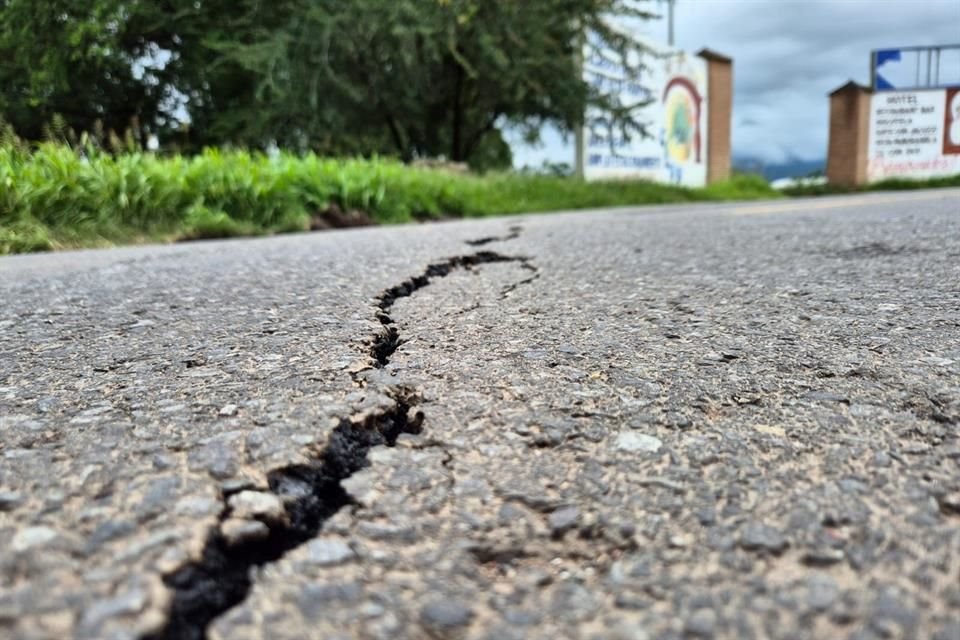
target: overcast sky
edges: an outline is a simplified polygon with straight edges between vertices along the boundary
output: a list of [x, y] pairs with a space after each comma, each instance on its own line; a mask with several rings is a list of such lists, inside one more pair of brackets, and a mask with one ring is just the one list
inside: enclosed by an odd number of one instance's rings
[[[824, 158], [827, 142], [827, 94], [850, 79], [863, 83], [869, 82], [869, 57], [871, 49], [934, 44], [960, 44], [960, 0], [676, 0], [675, 26], [677, 46], [693, 53], [705, 46], [734, 58], [735, 87], [733, 125], [733, 154], [738, 157], [757, 157], [768, 163], [778, 163], [794, 158], [810, 160]], [[515, 164], [540, 165], [544, 157], [572, 163], [572, 149], [564, 147], [556, 134], [550, 134], [543, 149], [529, 150], [515, 149]], [[666, 20], [650, 25], [650, 36], [666, 41]], [[953, 53], [952, 71], [960, 67], [960, 54]]]

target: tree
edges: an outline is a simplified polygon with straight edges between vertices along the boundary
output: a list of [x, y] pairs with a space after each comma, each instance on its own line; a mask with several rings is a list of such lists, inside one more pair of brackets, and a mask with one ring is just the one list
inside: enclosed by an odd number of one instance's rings
[[635, 134], [643, 129], [629, 106], [596, 91], [579, 74], [579, 62], [587, 31], [619, 54], [625, 66], [639, 72], [638, 62], [627, 54], [638, 47], [625, 33], [611, 28], [607, 20], [613, 14], [651, 17], [623, 0], [341, 0], [335, 2], [289, 1], [289, 23], [280, 30], [262, 28], [259, 17], [240, 19], [231, 26], [231, 37], [213, 45], [227, 58], [259, 77], [256, 99], [261, 116], [255, 136], [278, 138], [283, 146], [307, 145], [348, 146], [350, 141], [361, 139], [369, 151], [391, 150], [406, 159], [442, 155], [454, 161], [469, 161], [490, 139], [499, 139], [499, 128], [508, 123], [521, 126], [533, 135], [547, 121], [569, 132], [582, 123], [584, 112], [591, 106], [606, 114], [609, 124]]
[[[0, 118], [9, 122], [20, 136], [33, 141], [42, 138], [49, 123], [60, 122], [77, 131], [111, 130], [122, 133], [133, 127], [143, 143], [149, 133], [196, 148], [204, 144], [243, 143], [244, 118], [235, 114], [256, 114], [257, 106], [254, 94], [258, 79], [252, 72], [222, 59], [206, 42], [217, 37], [236, 11], [233, 1], [221, 0], [0, 0]], [[183, 139], [181, 117], [187, 107], [194, 124], [188, 137]], [[289, 11], [281, 13], [284, 26], [288, 21]], [[216, 109], [219, 117], [214, 119], [208, 115]], [[225, 126], [233, 115], [234, 127]]]
[[[97, 123], [119, 132], [136, 122], [141, 130], [184, 148], [229, 144], [264, 148], [270, 145], [338, 154], [396, 154], [405, 159], [440, 156], [484, 167], [510, 161], [501, 133], [505, 126], [521, 127], [533, 137], [547, 121], [569, 132], [582, 124], [585, 112], [602, 113], [606, 122], [626, 135], [643, 131], [631, 107], [593, 89], [578, 72], [583, 49], [602, 45], [616, 52], [626, 67], [639, 73], [638, 63], [628, 54], [638, 46], [607, 22], [612, 15], [650, 16], [625, 0], [271, 0], [0, 0], [0, 112], [24, 138], [36, 139], [57, 113], [75, 130], [91, 130]], [[188, 127], [178, 120], [186, 110]]]
[[131, 46], [129, 3], [118, 0], [2, 0], [0, 5], [0, 116], [9, 121], [20, 135], [29, 139], [41, 138], [45, 128], [58, 114], [70, 126], [80, 130], [91, 130], [96, 121], [121, 132], [137, 122], [153, 123], [161, 118], [164, 85], [135, 63], [146, 54], [142, 46]]

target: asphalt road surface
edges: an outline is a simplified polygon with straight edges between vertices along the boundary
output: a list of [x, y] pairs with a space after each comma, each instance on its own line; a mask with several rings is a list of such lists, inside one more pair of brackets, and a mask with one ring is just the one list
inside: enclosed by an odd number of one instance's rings
[[0, 259], [0, 638], [287, 640], [355, 638], [842, 639], [959, 639], [960, 620], [960, 190], [824, 199], [546, 215], [171, 246]]

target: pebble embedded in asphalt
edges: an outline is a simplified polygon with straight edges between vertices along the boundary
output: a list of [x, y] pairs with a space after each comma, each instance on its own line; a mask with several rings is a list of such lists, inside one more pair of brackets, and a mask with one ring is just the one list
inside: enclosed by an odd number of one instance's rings
[[616, 445], [619, 450], [630, 452], [636, 452], [655, 453], [659, 451], [662, 445], [662, 441], [655, 437], [632, 431], [625, 431], [618, 434], [616, 440]]

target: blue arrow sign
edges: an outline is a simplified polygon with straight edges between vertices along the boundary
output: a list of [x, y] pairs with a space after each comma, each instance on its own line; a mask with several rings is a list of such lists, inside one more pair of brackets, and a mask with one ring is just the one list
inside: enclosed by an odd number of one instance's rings
[[902, 58], [900, 49], [888, 49], [876, 51], [874, 75], [875, 75], [875, 88], [879, 90], [892, 90], [897, 88], [883, 76], [880, 71], [884, 64], [892, 62], [900, 62]]

